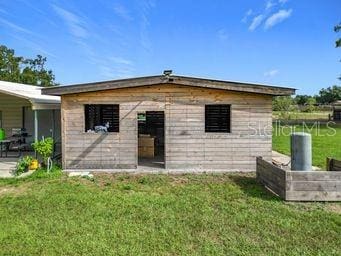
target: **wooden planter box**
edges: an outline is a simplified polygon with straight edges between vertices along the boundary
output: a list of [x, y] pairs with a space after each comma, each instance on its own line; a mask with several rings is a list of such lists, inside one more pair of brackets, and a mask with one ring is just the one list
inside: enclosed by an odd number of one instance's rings
[[257, 165], [256, 169], [257, 179], [259, 181], [267, 188], [285, 200], [290, 201], [341, 201], [341, 172], [337, 171], [286, 171], [264, 160], [260, 157], [257, 157]]

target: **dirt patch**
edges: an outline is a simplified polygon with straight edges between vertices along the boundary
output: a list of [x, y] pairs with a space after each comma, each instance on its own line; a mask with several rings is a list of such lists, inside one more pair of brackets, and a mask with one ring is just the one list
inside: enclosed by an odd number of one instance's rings
[[0, 187], [0, 196], [6, 196], [8, 195], [19, 196], [27, 192], [27, 191], [29, 187], [27, 186], [7, 186], [3, 187]]
[[206, 183], [204, 184], [213, 183], [224, 183], [234, 181], [234, 178], [245, 179], [254, 179], [256, 174], [250, 173], [211, 173], [189, 174], [148, 174], [126, 173], [109, 173], [93, 172], [93, 181], [99, 186], [107, 186], [111, 184], [118, 183], [129, 183], [152, 184], [169, 184], [175, 186], [180, 186], [185, 185], [189, 183]]
[[101, 186], [99, 187], [106, 186], [107, 186], [116, 182], [119, 180], [121, 181], [129, 178], [127, 174], [127, 178], [125, 174], [119, 174], [101, 173], [93, 173], [93, 178], [97, 185]]
[[337, 213], [337, 214], [341, 214], [341, 203], [330, 203], [332, 204], [328, 204], [326, 207], [326, 210], [330, 212]]
[[181, 176], [180, 175], [176, 176], [171, 176], [171, 181], [172, 179], [171, 184], [174, 185], [178, 185], [187, 184], [189, 182], [189, 178], [185, 176]]

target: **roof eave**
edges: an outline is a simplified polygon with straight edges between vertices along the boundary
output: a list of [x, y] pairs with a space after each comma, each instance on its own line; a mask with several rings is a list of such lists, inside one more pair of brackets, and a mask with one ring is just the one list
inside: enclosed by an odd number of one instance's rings
[[134, 87], [149, 86], [159, 84], [168, 84], [183, 85], [206, 88], [245, 92], [271, 95], [275, 96], [294, 95], [296, 89], [292, 88], [272, 86], [238, 82], [228, 81], [224, 81], [207, 79], [187, 77], [177, 76], [172, 76], [168, 77], [164, 76], [153, 76], [151, 77], [146, 77], [127, 79], [82, 84], [80, 84], [65, 86], [57, 86], [42, 89], [42, 94], [60, 96], [60, 95], [90, 92], [112, 89], [117, 89]]

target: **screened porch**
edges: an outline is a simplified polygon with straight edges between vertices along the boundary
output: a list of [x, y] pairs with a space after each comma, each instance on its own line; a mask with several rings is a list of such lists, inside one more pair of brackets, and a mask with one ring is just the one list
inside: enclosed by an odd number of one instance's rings
[[52, 137], [55, 142], [55, 153], [60, 152], [61, 143], [60, 128], [60, 97], [41, 95], [41, 87], [0, 81], [0, 158], [2, 162], [11, 159], [20, 157], [29, 154], [33, 154], [32, 143], [37, 140], [43, 137]]

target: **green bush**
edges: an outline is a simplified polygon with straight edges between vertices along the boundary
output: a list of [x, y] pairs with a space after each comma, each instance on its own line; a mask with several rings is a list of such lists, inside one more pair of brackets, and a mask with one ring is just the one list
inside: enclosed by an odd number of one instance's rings
[[301, 111], [306, 112], [310, 113], [315, 111], [316, 110], [315, 106], [316, 102], [316, 99], [312, 97], [308, 98], [305, 106], [303, 110]]
[[30, 174], [31, 179], [49, 178], [54, 177], [60, 177], [62, 175], [62, 171], [60, 167], [58, 165], [54, 165], [51, 169], [51, 170], [48, 171], [46, 168], [42, 167], [38, 169], [31, 175]]
[[46, 165], [47, 165], [48, 158], [52, 156], [53, 150], [53, 145], [54, 143], [53, 138], [49, 137], [46, 138], [39, 141], [34, 142], [32, 145], [34, 149], [37, 153], [43, 157], [43, 160]]
[[273, 111], [278, 111], [285, 112], [292, 111], [294, 108], [295, 110], [295, 103], [292, 97], [288, 96], [277, 96], [279, 97], [274, 97], [273, 102], [272, 100]]
[[33, 159], [34, 158], [30, 156], [26, 156], [24, 157], [19, 159], [17, 163], [16, 168], [14, 172], [15, 175], [18, 176], [23, 173], [28, 171], [29, 166], [31, 163]]

